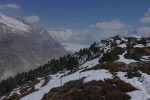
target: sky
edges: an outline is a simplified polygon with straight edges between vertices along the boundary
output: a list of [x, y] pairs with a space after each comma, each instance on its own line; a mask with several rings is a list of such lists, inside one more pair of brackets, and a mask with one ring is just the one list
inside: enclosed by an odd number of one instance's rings
[[90, 41], [97, 40], [118, 34], [122, 34], [127, 32], [136, 31], [144, 36], [150, 36], [150, 0], [0, 0], [0, 12], [10, 15], [15, 15], [23, 17], [27, 22], [46, 28], [50, 33], [53, 36], [57, 39], [66, 42], [74, 40], [75, 41], [82, 41], [87, 42], [87, 38], [92, 40]]

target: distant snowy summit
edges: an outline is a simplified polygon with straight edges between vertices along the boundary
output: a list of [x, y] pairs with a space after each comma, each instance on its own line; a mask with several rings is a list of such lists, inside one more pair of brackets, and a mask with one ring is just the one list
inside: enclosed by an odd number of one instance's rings
[[140, 38], [138, 39], [142, 38], [142, 36], [136, 32], [131, 32], [133, 33], [129, 33], [124, 37], [129, 37], [136, 38]]
[[67, 51], [74, 53], [75, 52], [77, 52], [81, 49], [90, 47], [87, 45], [80, 44], [70, 43], [61, 43]]
[[3, 25], [3, 29], [5, 27], [9, 28], [14, 31], [23, 31], [28, 32], [30, 28], [31, 27], [18, 20], [5, 15], [1, 13], [0, 14], [0, 24]]

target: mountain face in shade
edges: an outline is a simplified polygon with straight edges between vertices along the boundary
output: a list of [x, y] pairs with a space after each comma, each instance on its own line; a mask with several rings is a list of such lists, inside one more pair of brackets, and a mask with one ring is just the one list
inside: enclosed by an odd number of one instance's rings
[[35, 27], [31, 25], [27, 24], [24, 23], [24, 22], [14, 18], [5, 15], [1, 13], [0, 14], [0, 79], [2, 79], [20, 72], [27, 71], [31, 69], [33, 69], [45, 63], [52, 58], [55, 58], [65, 54], [66, 52], [64, 48], [55, 40], [49, 35], [48, 34], [44, 29]]

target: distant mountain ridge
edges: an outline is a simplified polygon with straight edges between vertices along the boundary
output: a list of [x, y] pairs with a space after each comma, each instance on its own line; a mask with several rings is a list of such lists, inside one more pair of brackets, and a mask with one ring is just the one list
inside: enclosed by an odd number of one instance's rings
[[49, 35], [46, 30], [42, 29], [43, 28], [36, 27], [32, 25], [27, 24], [22, 21], [6, 15], [0, 13], [0, 76], [1, 78], [5, 78], [9, 76], [9, 75], [13, 75], [20, 72], [27, 71], [31, 69], [33, 69], [45, 63], [49, 60], [53, 58], [61, 56], [65, 54], [67, 52], [66, 51], [59, 42], [58, 42]]

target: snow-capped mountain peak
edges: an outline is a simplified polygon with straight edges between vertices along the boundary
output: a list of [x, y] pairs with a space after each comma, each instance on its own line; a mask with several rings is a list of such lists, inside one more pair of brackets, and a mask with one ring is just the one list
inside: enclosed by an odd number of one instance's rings
[[139, 39], [143, 37], [138, 33], [135, 31], [134, 32], [130, 32], [126, 33], [124, 37], [130, 37]]
[[0, 14], [0, 24], [1, 24], [7, 27], [11, 28], [11, 30], [16, 31], [24, 31], [28, 32], [30, 27], [31, 26], [29, 26], [18, 20], [11, 17], [5, 15], [1, 13]]

